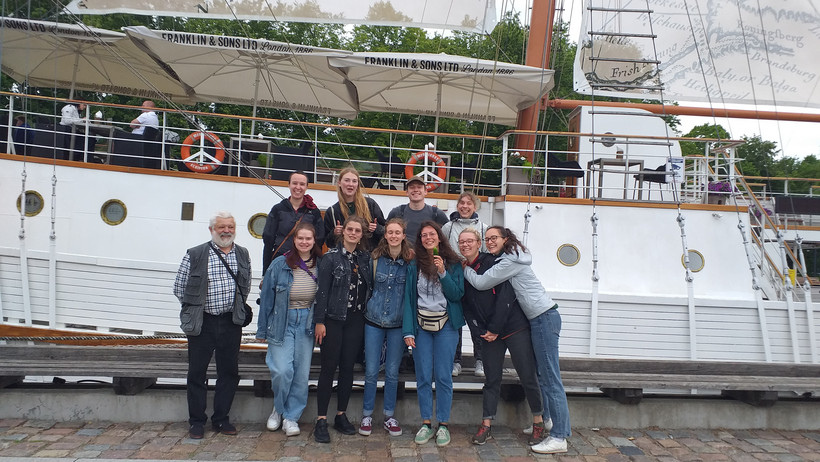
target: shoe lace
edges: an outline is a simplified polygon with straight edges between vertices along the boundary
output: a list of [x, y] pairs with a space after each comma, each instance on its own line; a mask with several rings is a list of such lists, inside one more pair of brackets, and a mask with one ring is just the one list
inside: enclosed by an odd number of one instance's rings
[[371, 426], [372, 424], [372, 418], [369, 416], [365, 416], [367, 417], [363, 417], [362, 422], [362, 426]]
[[392, 428], [394, 427], [398, 427], [398, 422], [395, 418], [391, 417], [385, 420], [385, 425]]

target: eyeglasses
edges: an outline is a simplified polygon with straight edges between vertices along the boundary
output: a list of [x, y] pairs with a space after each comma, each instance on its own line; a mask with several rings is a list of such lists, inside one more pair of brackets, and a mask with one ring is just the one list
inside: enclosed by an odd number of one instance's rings
[[465, 240], [461, 240], [457, 241], [458, 245], [472, 244], [478, 242], [478, 240], [476, 239], [463, 239]]
[[484, 241], [489, 244], [494, 242], [499, 238], [502, 236], [494, 235], [493, 236], [489, 236], [485, 237]]

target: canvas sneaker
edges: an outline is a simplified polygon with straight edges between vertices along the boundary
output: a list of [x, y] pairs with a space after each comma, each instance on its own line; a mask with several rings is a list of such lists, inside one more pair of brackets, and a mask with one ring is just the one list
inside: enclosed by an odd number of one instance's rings
[[363, 416], [358, 431], [359, 435], [368, 436], [372, 433], [372, 416]]
[[[544, 427], [546, 432], [548, 432], [552, 429], [553, 425], [552, 421], [553, 420], [549, 419], [546, 421], [544, 421]], [[531, 426], [526, 428], [522, 430], [522, 434], [523, 433], [527, 435], [531, 435], [533, 431], [533, 426], [531, 425]]]
[[479, 428], [476, 434], [472, 437], [471, 442], [477, 445], [482, 445], [486, 443], [487, 439], [492, 438], [492, 432], [490, 426], [486, 426], [482, 424]]
[[462, 371], [462, 367], [460, 363], [454, 363], [453, 366], [452, 371], [452, 375], [453, 377], [457, 377], [461, 372]]
[[451, 440], [449, 431], [447, 427], [448, 426], [440, 425], [436, 433], [436, 445], [440, 447], [445, 446], [449, 444]]
[[482, 360], [476, 360], [475, 364], [474, 375], [478, 377], [485, 377], [484, 365]]
[[423, 424], [421, 428], [418, 431], [416, 435], [414, 440], [416, 444], [424, 444], [428, 442], [433, 436], [435, 434], [429, 424]]
[[544, 454], [563, 453], [567, 452], [567, 443], [566, 439], [559, 439], [550, 437], [537, 444], [531, 447], [532, 451], [540, 454]]
[[402, 430], [400, 426], [398, 421], [393, 417], [389, 417], [384, 420], [383, 426], [391, 436], [398, 436], [402, 435]]
[[300, 434], [300, 430], [298, 422], [288, 419], [284, 419], [282, 424], [282, 428], [286, 435], [287, 436], [296, 436]]
[[269, 431], [275, 431], [279, 429], [282, 423], [282, 418], [281, 414], [277, 412], [275, 407], [267, 420], [266, 426]]

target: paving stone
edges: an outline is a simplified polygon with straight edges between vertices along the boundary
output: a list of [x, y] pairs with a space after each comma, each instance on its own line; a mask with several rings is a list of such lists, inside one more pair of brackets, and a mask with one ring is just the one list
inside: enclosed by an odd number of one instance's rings
[[632, 441], [627, 438], [621, 437], [610, 437], [609, 439], [612, 444], [617, 447], [629, 446], [633, 446], [634, 448], [635, 444]]
[[656, 440], [667, 439], [669, 438], [669, 436], [666, 432], [662, 431], [647, 431], [646, 434], [649, 438]]
[[30, 435], [24, 434], [12, 434], [10, 435], [0, 435], [0, 441], [21, 441], [28, 437]]
[[629, 456], [643, 456], [644, 452], [639, 448], [633, 445], [634, 446], [618, 446], [619, 451], [623, 454]]
[[87, 436], [97, 436], [102, 434], [103, 433], [103, 429], [97, 428], [84, 428], [77, 431], [76, 435]]

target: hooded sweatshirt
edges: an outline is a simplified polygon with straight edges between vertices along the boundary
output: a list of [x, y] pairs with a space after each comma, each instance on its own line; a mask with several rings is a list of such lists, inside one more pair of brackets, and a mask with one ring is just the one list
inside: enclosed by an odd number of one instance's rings
[[480, 276], [469, 266], [464, 267], [464, 277], [476, 290], [486, 290], [508, 280], [512, 285], [522, 309], [527, 318], [531, 320], [542, 314], [556, 305], [541, 284], [531, 267], [532, 257], [529, 252], [519, 252], [519, 254], [513, 254], [502, 253], [495, 264]]
[[480, 252], [487, 252], [483, 239], [487, 229], [487, 225], [482, 223], [475, 212], [470, 218], [461, 218], [459, 213], [456, 211], [450, 215], [450, 221], [446, 223], [442, 226], [442, 231], [444, 235], [448, 240], [451, 248], [457, 252], [459, 256], [463, 257], [458, 246], [458, 241], [460, 233], [467, 229], [472, 228], [479, 232], [480, 239], [482, 239]]

